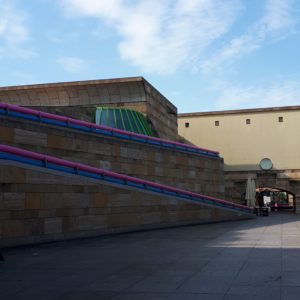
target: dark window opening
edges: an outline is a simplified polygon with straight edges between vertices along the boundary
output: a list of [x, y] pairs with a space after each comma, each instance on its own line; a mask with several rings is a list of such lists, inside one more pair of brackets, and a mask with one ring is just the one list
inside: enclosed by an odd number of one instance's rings
[[251, 119], [246, 119], [246, 124], [251, 124]]
[[283, 117], [281, 116], [282, 117], [278, 117], [278, 122], [283, 122]]
[[220, 124], [220, 122], [219, 121], [215, 121], [215, 126], [219, 126]]
[[189, 128], [189, 124], [190, 126], [189, 122], [186, 122], [185, 125], [186, 128]]

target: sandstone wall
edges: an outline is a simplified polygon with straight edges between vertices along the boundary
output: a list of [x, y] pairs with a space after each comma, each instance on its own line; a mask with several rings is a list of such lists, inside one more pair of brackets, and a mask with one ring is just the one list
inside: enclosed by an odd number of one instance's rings
[[300, 170], [294, 169], [296, 170], [282, 170], [260, 171], [231, 171], [225, 172], [225, 199], [236, 203], [241, 204], [241, 195], [245, 192], [246, 188], [246, 184], [248, 176], [254, 178], [257, 188], [275, 188], [284, 190], [289, 192], [295, 195], [296, 205], [296, 213], [300, 213]]
[[177, 108], [163, 97], [160, 93], [147, 82], [145, 81], [144, 86], [145, 84], [145, 90], [147, 107], [146, 114], [150, 119], [153, 123], [154, 127], [158, 130], [159, 136], [164, 137], [169, 139], [178, 140], [179, 138], [178, 134], [177, 113]]
[[33, 151], [101, 168], [107, 169], [112, 171], [146, 179], [219, 198], [224, 198], [223, 160], [185, 153], [135, 142], [125, 141], [120, 139], [91, 134], [82, 133], [78, 131], [40, 124], [36, 122], [30, 122], [13, 118], [0, 117], [0, 142], [6, 144]]
[[7, 87], [0, 88], [0, 101], [7, 103], [36, 108], [53, 113], [61, 114], [87, 121], [94, 122], [94, 114], [96, 106], [124, 107], [136, 110], [146, 115], [151, 121], [159, 136], [165, 138], [177, 140], [177, 108], [170, 102], [149, 83], [142, 77], [129, 78], [105, 80], [100, 80], [73, 82]]
[[104, 234], [173, 226], [230, 220], [241, 218], [238, 214], [204, 207], [200, 205], [191, 204], [165, 197], [160, 197], [140, 192], [131, 191], [113, 187], [93, 184], [81, 178], [66, 177], [50, 174], [15, 166], [0, 165], [0, 247], [12, 246], [69, 239], [74, 238], [95, 236]]

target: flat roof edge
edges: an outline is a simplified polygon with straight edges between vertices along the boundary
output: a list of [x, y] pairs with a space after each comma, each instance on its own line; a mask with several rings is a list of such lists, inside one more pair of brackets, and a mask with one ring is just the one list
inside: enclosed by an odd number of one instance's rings
[[213, 111], [204, 112], [184, 113], [180, 113], [179, 112], [178, 117], [194, 117], [201, 116], [220, 115], [239, 114], [246, 113], [244, 114], [251, 113], [257, 113], [282, 111], [299, 110], [300, 110], [300, 105], [298, 106], [291, 106], [273, 107], [261, 108], [243, 109], [233, 110]]
[[87, 80], [81, 81], [59, 82], [48, 83], [32, 84], [26, 85], [8, 86], [0, 87], [0, 91], [22, 90], [33, 89], [43, 88], [54, 87], [60, 87], [77, 86], [86, 85], [101, 84], [118, 83], [122, 83], [138, 81], [141, 82], [145, 80], [142, 76], [138, 76], [137, 77], [133, 77], [115, 78], [107, 79]]

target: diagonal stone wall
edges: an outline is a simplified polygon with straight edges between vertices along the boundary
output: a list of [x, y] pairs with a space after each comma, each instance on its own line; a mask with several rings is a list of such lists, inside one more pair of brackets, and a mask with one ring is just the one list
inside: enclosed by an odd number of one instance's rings
[[16, 118], [0, 117], [0, 141], [5, 144], [41, 153], [50, 155], [112, 171], [161, 183], [219, 198], [224, 198], [223, 161], [221, 158], [213, 158], [161, 148], [150, 145], [87, 133], [53, 126], [45, 125]]
[[140, 192], [126, 190], [109, 186], [96, 185], [82, 178], [66, 177], [10, 165], [0, 165], [0, 247], [5, 247], [77, 238], [96, 236], [106, 234], [175, 226], [233, 220], [243, 218], [237, 213], [229, 212], [171, 199], [163, 196], [158, 197]]

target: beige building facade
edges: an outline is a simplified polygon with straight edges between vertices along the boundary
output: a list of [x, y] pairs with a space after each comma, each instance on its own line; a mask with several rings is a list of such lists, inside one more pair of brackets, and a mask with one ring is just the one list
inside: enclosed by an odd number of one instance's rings
[[178, 121], [179, 134], [184, 138], [196, 145], [212, 149], [219, 151], [224, 160], [226, 191], [227, 198], [233, 199], [237, 202], [241, 201], [241, 197], [245, 189], [246, 180], [250, 176], [255, 179], [257, 187], [262, 189], [269, 188], [275, 188], [283, 191], [287, 191], [296, 198], [296, 203], [300, 196], [300, 157], [299, 153], [300, 143], [300, 137], [298, 133], [300, 129], [300, 106], [290, 106], [286, 107], [279, 107], [209, 112], [179, 114]]
[[208, 147], [220, 151], [220, 155], [224, 158], [225, 166], [225, 170], [231, 171], [260, 170], [260, 161], [264, 158], [269, 158], [273, 164], [273, 169], [277, 170], [284, 169], [300, 169], [300, 156], [297, 150], [300, 146], [300, 138], [296, 135], [300, 128], [300, 106], [286, 107], [226, 111], [218, 112], [194, 113], [180, 114], [178, 120], [179, 134], [190, 141], [195, 145]]

